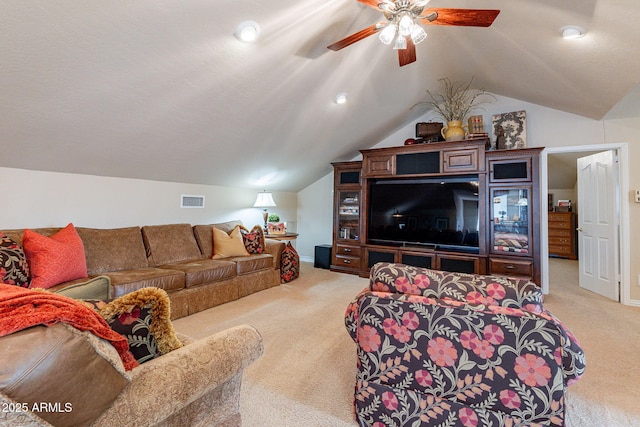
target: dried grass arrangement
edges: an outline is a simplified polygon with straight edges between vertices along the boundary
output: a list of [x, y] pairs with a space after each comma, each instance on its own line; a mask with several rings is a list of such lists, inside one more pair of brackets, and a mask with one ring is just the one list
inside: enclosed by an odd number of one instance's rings
[[448, 78], [442, 78], [438, 80], [444, 85], [444, 93], [434, 95], [431, 91], [427, 90], [428, 100], [415, 104], [414, 107], [421, 106], [424, 112], [432, 110], [438, 113], [447, 122], [458, 120], [463, 122], [471, 111], [479, 107], [484, 104], [492, 102], [496, 100], [495, 96], [482, 89], [470, 89], [473, 79], [468, 82], [453, 82]]

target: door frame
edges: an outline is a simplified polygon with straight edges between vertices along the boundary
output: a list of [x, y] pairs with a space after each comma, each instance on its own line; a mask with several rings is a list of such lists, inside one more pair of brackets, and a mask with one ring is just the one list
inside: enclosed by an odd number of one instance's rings
[[[620, 272], [620, 295], [621, 303], [625, 305], [631, 305], [630, 290], [630, 232], [629, 209], [629, 160], [628, 145], [625, 141], [621, 143], [614, 143], [560, 147], [548, 147], [543, 150], [540, 157], [540, 206], [546, 207], [548, 202], [548, 154], [590, 152], [616, 150], [618, 155], [618, 180], [619, 184], [617, 197], [620, 203], [619, 240]], [[541, 238], [541, 287], [544, 294], [549, 294], [549, 267], [548, 244], [548, 227], [541, 226], [540, 234]], [[540, 209], [541, 217], [541, 225], [548, 224], [548, 209]]]

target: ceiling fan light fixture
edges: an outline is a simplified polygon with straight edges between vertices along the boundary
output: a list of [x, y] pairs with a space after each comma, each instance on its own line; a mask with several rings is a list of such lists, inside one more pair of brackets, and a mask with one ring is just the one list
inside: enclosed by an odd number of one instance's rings
[[571, 40], [581, 38], [585, 36], [586, 32], [584, 28], [578, 26], [572, 25], [564, 26], [560, 28], [562, 36], [565, 40]]
[[379, 37], [380, 41], [385, 44], [391, 44], [391, 43], [394, 39], [396, 34], [396, 30], [395, 25], [391, 24], [389, 24], [380, 32]]
[[414, 7], [423, 7], [431, 1], [429, 0], [416, 0], [414, 3]]
[[256, 41], [260, 33], [260, 27], [258, 23], [254, 21], [244, 21], [238, 25], [234, 33], [235, 37], [239, 40], [246, 43], [251, 43]]
[[392, 12], [394, 9], [395, 11], [395, 5], [393, 2], [389, 1], [382, 1], [382, 2], [378, 4], [378, 8], [383, 11], [386, 12]]
[[410, 36], [412, 32], [414, 27], [414, 23], [413, 20], [409, 14], [405, 13], [401, 18], [398, 24], [398, 32], [401, 36], [405, 37]]
[[405, 36], [399, 35], [397, 37], [393, 48], [396, 50], [402, 50], [407, 48], [407, 44]]
[[427, 35], [426, 31], [419, 25], [414, 25], [413, 32], [412, 30], [411, 37], [413, 43], [417, 45], [426, 39]]

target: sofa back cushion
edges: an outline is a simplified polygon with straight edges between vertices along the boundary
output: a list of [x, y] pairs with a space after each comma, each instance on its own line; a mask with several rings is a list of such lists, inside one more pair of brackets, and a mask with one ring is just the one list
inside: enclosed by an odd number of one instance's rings
[[150, 266], [154, 267], [184, 261], [199, 259], [203, 258], [193, 233], [191, 224], [170, 224], [168, 225], [146, 226], [142, 227], [142, 234], [148, 261]]
[[370, 290], [375, 291], [421, 295], [432, 298], [459, 301], [471, 304], [481, 304], [525, 309], [540, 314], [543, 310], [543, 296], [539, 287], [527, 280], [495, 276], [488, 276], [442, 271], [391, 263], [376, 263], [370, 271]]
[[0, 366], [0, 393], [16, 402], [27, 405], [30, 411], [36, 405], [59, 402], [60, 408], [51, 408], [43, 407], [41, 411], [33, 411], [41, 418], [54, 425], [88, 425], [107, 409], [129, 382], [124, 373], [113, 365], [118, 359], [117, 353], [113, 359], [114, 348], [104, 341], [99, 340], [98, 346], [87, 336], [88, 332], [81, 332], [65, 324], [59, 323], [48, 327], [36, 326], [0, 338], [2, 352]]
[[129, 270], [149, 267], [140, 227], [129, 227], [127, 228], [106, 229], [80, 228], [76, 229], [84, 244], [87, 267], [88, 275], [99, 275], [107, 272]]
[[[24, 232], [24, 229], [9, 229], [7, 230], [1, 230], [0, 232], [8, 236], [15, 242], [22, 247], [24, 242], [22, 240]], [[36, 228], [30, 229], [44, 236], [49, 237], [61, 230], [61, 226], [56, 228]]]
[[242, 225], [242, 221], [235, 220], [221, 223], [204, 225], [197, 225], [193, 226], [193, 233], [195, 237], [203, 258], [212, 258], [213, 254], [213, 227], [226, 232], [229, 235], [237, 225]]

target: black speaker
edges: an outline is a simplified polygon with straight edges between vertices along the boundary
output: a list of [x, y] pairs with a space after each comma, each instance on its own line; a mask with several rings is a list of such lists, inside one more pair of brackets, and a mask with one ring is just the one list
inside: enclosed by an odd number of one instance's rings
[[332, 246], [327, 244], [319, 245], [315, 246], [314, 259], [314, 268], [330, 269], [331, 260]]

